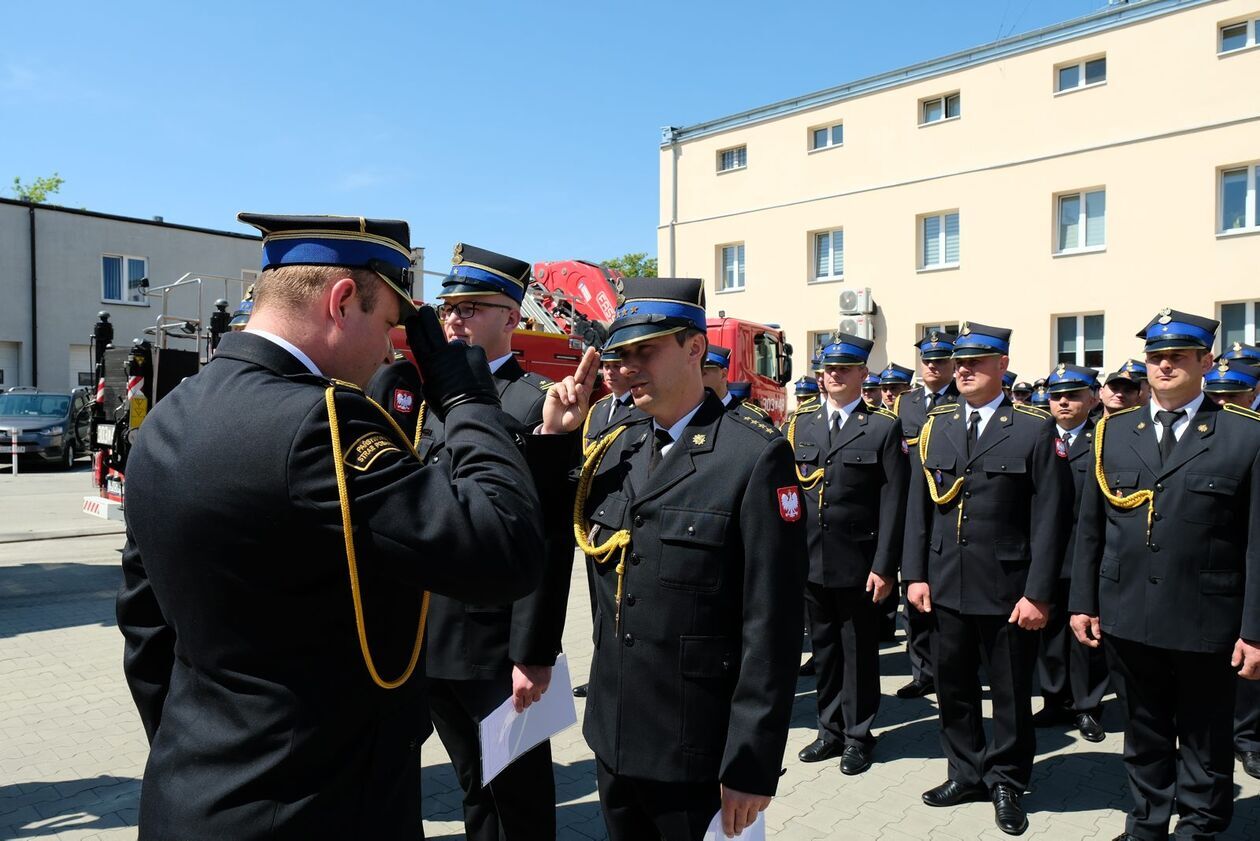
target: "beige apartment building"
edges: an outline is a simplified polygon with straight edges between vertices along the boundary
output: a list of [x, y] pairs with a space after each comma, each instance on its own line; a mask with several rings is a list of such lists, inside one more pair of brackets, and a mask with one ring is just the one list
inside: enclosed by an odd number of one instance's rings
[[[1159, 308], [1167, 307], [1219, 317], [1223, 342], [1256, 342], [1260, 310], [1260, 0], [1135, 0], [1110, 5], [1085, 17], [888, 73], [688, 127], [667, 129], [661, 146], [659, 254], [661, 275], [705, 277], [709, 313], [780, 323], [793, 346], [796, 377], [840, 323], [875, 340], [871, 366], [917, 363], [913, 343], [926, 326], [954, 327], [963, 319], [1013, 328], [1011, 368], [1030, 382], [1063, 360], [1112, 370], [1142, 349], [1135, 334]], [[846, 291], [851, 312], [841, 316], [840, 298]]]

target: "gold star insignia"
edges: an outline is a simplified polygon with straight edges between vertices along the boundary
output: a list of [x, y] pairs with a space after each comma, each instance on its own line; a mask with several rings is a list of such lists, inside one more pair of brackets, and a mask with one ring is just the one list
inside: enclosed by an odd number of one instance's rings
[[702, 445], [706, 442], [706, 435], [702, 434], [697, 434], [692, 437], [692, 443], [697, 446]]
[[958, 419], [962, 416], [958, 413], [956, 413], [953, 415], [953, 419]]
[[1137, 425], [1137, 429], [1140, 430], [1144, 429], [1146, 427], [1146, 423], [1147, 422], [1143, 421]]
[[1004, 415], [999, 417], [999, 421], [1003, 423], [1007, 422], [1009, 419], [1009, 417]]
[[860, 422], [865, 420], [865, 415], [860, 413], [858, 415], [857, 413], [857, 418]]
[[1197, 430], [1201, 433], [1206, 433], [1209, 427], [1206, 423], [1202, 423], [1197, 426]]

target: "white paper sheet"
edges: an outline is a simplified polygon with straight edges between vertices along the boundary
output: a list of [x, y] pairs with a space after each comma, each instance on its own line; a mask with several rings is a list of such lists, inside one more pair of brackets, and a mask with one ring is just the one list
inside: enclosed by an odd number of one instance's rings
[[511, 697], [482, 720], [479, 727], [481, 751], [481, 777], [483, 786], [487, 784], [514, 760], [535, 746], [575, 724], [577, 720], [570, 675], [565, 655], [560, 654], [555, 662], [549, 687], [540, 701], [534, 703], [521, 713], [516, 713]]
[[[754, 822], [734, 837], [743, 841], [765, 841], [766, 835], [764, 811], [757, 815]], [[727, 837], [722, 828], [722, 814], [720, 809], [711, 822], [703, 837], [703, 841], [728, 841]]]

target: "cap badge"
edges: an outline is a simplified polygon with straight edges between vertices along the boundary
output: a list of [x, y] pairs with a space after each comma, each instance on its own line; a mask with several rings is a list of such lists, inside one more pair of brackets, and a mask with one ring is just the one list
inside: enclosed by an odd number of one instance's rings
[[1066, 372], [1066, 363], [1061, 363], [1056, 367], [1056, 372], [1059, 376], [1063, 376]]
[[967, 322], [963, 322], [960, 327], [960, 335], [970, 335], [971, 329]]
[[1171, 315], [1171, 311], [1169, 308], [1165, 308], [1160, 311], [1159, 316], [1158, 323], [1165, 325], [1169, 324], [1172, 320]]
[[[937, 331], [932, 331], [929, 335], [930, 341], [935, 345], [939, 341], [939, 337]], [[1235, 350], [1239, 349], [1238, 348], [1237, 343], [1235, 343]]]
[[1217, 368], [1219, 373], [1224, 374], [1229, 371], [1229, 366], [1227, 361], [1222, 360], [1219, 364]]
[[692, 441], [693, 445], [699, 446], [705, 444], [706, 440], [706, 435], [702, 434], [697, 434], [692, 437]]
[[454, 248], [452, 259], [452, 264], [458, 265], [462, 263], [463, 257], [462, 251], [463, 247], [463, 243], [457, 243]]

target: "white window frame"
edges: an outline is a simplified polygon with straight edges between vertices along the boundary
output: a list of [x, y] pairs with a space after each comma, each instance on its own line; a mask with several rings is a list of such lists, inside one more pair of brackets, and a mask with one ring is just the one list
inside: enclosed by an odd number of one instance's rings
[[[1052, 250], [1055, 257], [1106, 252], [1107, 244], [1106, 225], [1107, 227], [1106, 188], [1104, 184], [1092, 187], [1056, 193], [1053, 198]], [[1079, 203], [1078, 220], [1078, 245], [1074, 247], [1061, 247], [1059, 234], [1061, 225], [1062, 205], [1063, 199], [1076, 197]], [[1083, 245], [1087, 238], [1088, 212], [1087, 196], [1099, 192], [1103, 193], [1104, 204], [1103, 221], [1103, 242], [1097, 245]]]
[[1247, 344], [1255, 345], [1260, 335], [1260, 299], [1244, 299], [1238, 300], [1216, 302], [1216, 317], [1221, 326], [1217, 341], [1219, 354], [1226, 351], [1224, 330], [1223, 307], [1240, 304], [1245, 306], [1244, 325], [1244, 337], [1242, 341]]
[[[821, 355], [821, 350], [829, 344], [834, 342], [839, 330], [833, 327], [828, 329], [807, 331], [807, 346], [809, 349], [810, 360], [816, 355]], [[827, 336], [829, 340], [820, 344], [816, 338], [820, 336]], [[809, 373], [812, 377], [812, 365]]]
[[[718, 174], [740, 171], [747, 169], [747, 144], [740, 144], [738, 145], [724, 148], [717, 151], [716, 156], [716, 165]], [[735, 153], [743, 150], [743, 163], [739, 165], [728, 167], [723, 167], [723, 159], [725, 154], [730, 153]]]
[[[744, 242], [732, 242], [719, 245], [716, 250], [717, 268], [716, 277], [717, 275], [716, 294], [724, 294], [740, 292], [746, 290], [746, 250]], [[725, 263], [725, 253], [727, 249], [737, 249], [736, 256], [736, 270], [737, 278], [736, 282], [728, 286], [724, 269]], [[740, 254], [738, 250], [744, 250], [744, 260], [740, 260]]]
[[[1218, 24], [1217, 31], [1217, 56], [1231, 56], [1260, 47], [1260, 15], [1247, 18], [1242, 18], [1225, 21]], [[1239, 25], [1246, 25], [1246, 41], [1243, 46], [1232, 48], [1227, 50], [1223, 48], [1224, 32]]]
[[[918, 101], [918, 123], [920, 127], [955, 121], [961, 119], [961, 90], [957, 90], [946, 93], [923, 98]], [[939, 118], [928, 120], [927, 115], [927, 109], [930, 103], [940, 102], [941, 114]], [[948, 103], [950, 98], [958, 97], [958, 115], [948, 116]]]
[[[1085, 319], [1089, 317], [1103, 317], [1103, 332], [1102, 339], [1105, 352], [1106, 321], [1104, 312], [1088, 312], [1086, 313], [1065, 313], [1053, 315], [1053, 344], [1051, 357], [1055, 360], [1055, 365], [1059, 364], [1060, 345], [1059, 324], [1061, 319], [1075, 318], [1076, 332], [1074, 359], [1068, 363], [1086, 367], [1086, 350]], [[1103, 368], [1101, 359], [1098, 365], [1089, 367]]]
[[[810, 284], [821, 283], [842, 282], [845, 277], [843, 268], [844, 264], [844, 227], [812, 231], [809, 236], [810, 266]], [[830, 265], [834, 269], [835, 261], [834, 256], [835, 242], [838, 233], [841, 243], [841, 258], [842, 270], [840, 274], [817, 275], [818, 259], [818, 238], [826, 234], [829, 238]]]
[[[958, 208], [922, 214], [916, 216], [916, 269], [919, 273], [959, 269], [961, 263], [961, 215]], [[925, 262], [925, 227], [927, 220], [932, 218], [939, 218], [938, 245], [939, 262], [929, 264]], [[958, 216], [958, 260], [946, 263], [947, 217], [952, 215]]]
[[[1101, 53], [1077, 60], [1061, 63], [1054, 66], [1052, 82], [1055, 96], [1067, 94], [1083, 90], [1101, 87], [1107, 85], [1107, 71], [1104, 69], [1104, 77], [1101, 81], [1090, 83], [1086, 82], [1086, 66], [1091, 63], [1100, 59], [1106, 62], [1107, 58], [1106, 53]], [[1075, 66], [1078, 71], [1078, 83], [1072, 87], [1060, 88], [1060, 72], [1064, 69]]]
[[115, 305], [142, 307], [149, 307], [150, 303], [142, 290], [140, 300], [136, 301], [125, 299], [114, 299], [105, 297], [105, 282], [103, 262], [105, 258], [116, 258], [122, 260], [122, 294], [126, 295], [128, 287], [127, 271], [128, 261], [135, 260], [144, 262], [144, 270], [142, 277], [148, 277], [148, 258], [135, 255], [130, 255], [119, 253], [103, 252], [100, 256], [100, 302]]
[[[1216, 176], [1217, 200], [1217, 213], [1216, 228], [1218, 237], [1225, 237], [1249, 234], [1260, 232], [1260, 162], [1248, 162], [1219, 167]], [[1224, 227], [1225, 219], [1225, 199], [1224, 180], [1225, 174], [1245, 169], [1247, 190], [1245, 202], [1243, 227], [1227, 229]]]
[[256, 283], [259, 280], [261, 272], [259, 270], [241, 269], [241, 279], [247, 289], [250, 284]]
[[[843, 147], [844, 121], [835, 122], [811, 126], [807, 133], [807, 153], [812, 154], [830, 149]], [[814, 137], [816, 132], [826, 130], [828, 143], [821, 146], [814, 146]], [[835, 131], [839, 127], [841, 134], [841, 139], [839, 143], [833, 142]]]

